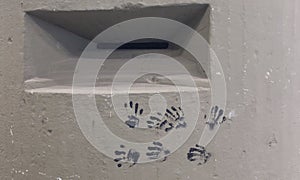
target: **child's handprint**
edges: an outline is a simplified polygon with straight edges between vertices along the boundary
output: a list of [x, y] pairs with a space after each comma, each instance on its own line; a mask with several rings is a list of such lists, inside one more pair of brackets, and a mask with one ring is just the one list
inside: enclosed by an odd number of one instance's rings
[[223, 115], [224, 111], [217, 106], [213, 106], [211, 110], [211, 119], [206, 122], [206, 124], [210, 125], [209, 126], [210, 131], [211, 130], [214, 129], [215, 125], [223, 123], [226, 119], [224, 116], [220, 122], [219, 120], [222, 115]]
[[151, 118], [147, 121], [148, 127], [149, 128], [155, 128], [159, 127], [160, 124], [163, 118], [162, 114], [158, 112], [157, 114], [156, 112], [156, 116], [152, 116], [148, 117]]
[[[211, 140], [215, 134], [217, 132], [215, 131], [220, 125], [220, 124], [224, 123], [227, 119], [224, 115], [224, 110], [218, 106], [216, 105], [211, 108], [211, 115], [207, 121], [206, 122], [206, 126], [199, 141], [199, 143], [194, 147], [190, 148], [188, 153], [187, 154], [187, 158], [188, 160], [193, 162], [195, 161], [199, 165], [205, 164], [210, 158], [212, 156], [211, 153], [207, 152], [205, 148], [205, 147]], [[204, 119], [206, 119], [208, 115], [204, 114]], [[206, 133], [210, 133], [208, 135], [208, 137]], [[198, 145], [199, 144], [202, 144], [200, 145], [202, 146]]]
[[125, 123], [131, 128], [134, 128], [138, 126], [140, 120], [138, 116], [142, 115], [143, 113], [143, 109], [139, 109], [139, 104], [137, 103], [134, 104], [132, 101], [129, 102], [129, 106], [126, 102], [124, 105], [124, 107], [128, 109], [130, 113], [129, 112], [128, 119]]
[[200, 165], [205, 164], [209, 159], [211, 157], [211, 153], [208, 153], [204, 147], [202, 146], [200, 146], [196, 144], [196, 146], [191, 148], [190, 149], [188, 153], [187, 154], [187, 159], [190, 161], [197, 161], [199, 166]]
[[149, 129], [150, 128], [164, 129], [167, 132], [173, 129], [174, 128], [182, 128], [186, 127], [186, 123], [184, 120], [184, 114], [181, 108], [180, 107], [176, 108], [173, 106], [169, 109], [167, 109], [163, 117], [159, 112], [156, 116], [150, 116], [150, 120], [147, 121]]
[[127, 153], [124, 149], [125, 147], [124, 145], [120, 145], [121, 150], [117, 150], [115, 151], [115, 155], [119, 156], [117, 157], [119, 158], [115, 158], [114, 161], [118, 163], [117, 166], [120, 167], [122, 166], [122, 162], [128, 162], [132, 164], [128, 167], [131, 167], [136, 164], [140, 156], [140, 153], [133, 149], [129, 149]]
[[153, 146], [148, 147], [148, 152], [145, 154], [147, 155], [149, 159], [158, 159], [169, 154], [170, 152], [169, 150], [165, 150], [163, 147], [162, 143], [158, 142], [153, 142]]

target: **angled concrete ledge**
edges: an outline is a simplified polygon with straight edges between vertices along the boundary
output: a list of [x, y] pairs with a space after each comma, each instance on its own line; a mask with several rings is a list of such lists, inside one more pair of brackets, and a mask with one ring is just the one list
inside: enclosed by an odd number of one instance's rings
[[[172, 19], [183, 23], [191, 27], [197, 31], [209, 42], [210, 16], [210, 12], [208, 4], [203, 4], [191, 3], [189, 4], [183, 4], [156, 6], [140, 6], [128, 8], [129, 7], [111, 9], [95, 10], [58, 10], [54, 11], [44, 10], [40, 10], [26, 11], [25, 20], [24, 69], [24, 79], [26, 91], [43, 88], [50, 90], [44, 92], [61, 92], [58, 87], [71, 87], [72, 83], [73, 75], [78, 59], [84, 49], [91, 40], [105, 29], [120, 22], [134, 18], [143, 17], [160, 17]], [[102, 67], [103, 71], [96, 86], [109, 86], [113, 79], [114, 75], [122, 65], [132, 58], [145, 53], [161, 53], [172, 57], [182, 63], [195, 79], [205, 79], [206, 75], [201, 66], [192, 56], [183, 49], [171, 43], [153, 39], [144, 39], [130, 44], [126, 44], [121, 50], [116, 50], [109, 58]], [[149, 83], [148, 77], [142, 77], [136, 82], [143, 84]], [[155, 83], [172, 86], [169, 81], [166, 79]], [[103, 48], [109, 48], [109, 44], [105, 47], [98, 47], [99, 52]], [[176, 28], [174, 30], [169, 34], [176, 33]]]

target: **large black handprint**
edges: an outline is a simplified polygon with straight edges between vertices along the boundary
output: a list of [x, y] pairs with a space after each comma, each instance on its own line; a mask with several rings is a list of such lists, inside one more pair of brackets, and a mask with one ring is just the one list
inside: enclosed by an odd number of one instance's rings
[[195, 147], [190, 148], [188, 153], [187, 154], [187, 159], [191, 161], [197, 161], [197, 164], [200, 165], [204, 164], [208, 161], [211, 156], [211, 153], [208, 153], [204, 147], [202, 146], [200, 146], [196, 144]]
[[181, 108], [180, 107], [176, 108], [173, 105], [170, 109], [166, 109], [164, 116], [161, 115], [163, 114], [158, 113], [154, 116], [150, 116], [150, 119], [146, 122], [148, 123], [148, 127], [151, 128], [163, 129], [167, 132], [173, 129], [174, 128], [182, 128], [186, 127], [186, 123], [184, 120], [184, 114]]

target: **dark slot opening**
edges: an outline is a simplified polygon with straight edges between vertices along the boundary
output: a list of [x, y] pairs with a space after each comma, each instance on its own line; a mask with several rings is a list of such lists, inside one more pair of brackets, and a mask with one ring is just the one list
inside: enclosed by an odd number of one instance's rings
[[167, 42], [152, 42], [136, 43], [132, 42], [134, 43], [127, 43], [119, 47], [118, 49], [168, 49], [169, 45], [169, 43]]
[[[141, 49], [141, 50], [152, 49], [168, 49], [169, 47], [169, 43], [170, 42], [161, 40], [153, 39], [145, 39], [141, 40], [138, 40], [129, 42], [124, 44], [118, 48], [116, 49], [120, 50]], [[103, 44], [98, 44], [98, 48], [101, 49], [110, 49], [115, 46], [114, 45], [114, 44], [109, 43], [105, 43]]]

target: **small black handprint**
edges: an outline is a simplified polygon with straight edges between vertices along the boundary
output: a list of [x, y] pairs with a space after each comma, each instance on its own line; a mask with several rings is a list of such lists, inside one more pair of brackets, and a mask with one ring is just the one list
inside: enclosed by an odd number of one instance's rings
[[223, 118], [220, 122], [219, 120], [221, 116], [222, 116], [224, 112], [222, 108], [221, 110], [218, 106], [213, 106], [211, 110], [211, 119], [206, 122], [206, 124], [210, 125], [209, 126], [209, 129], [212, 130], [214, 129], [215, 125], [223, 123], [226, 119], [224, 116]]
[[170, 109], [166, 109], [164, 116], [160, 115], [162, 114], [158, 114], [155, 116], [150, 116], [150, 120], [147, 121], [149, 129], [150, 128], [164, 129], [167, 132], [173, 129], [174, 128], [182, 128], [186, 127], [186, 123], [184, 120], [184, 114], [181, 108], [180, 107], [176, 108], [173, 105]]
[[124, 104], [124, 107], [129, 109], [130, 111], [130, 115], [128, 115], [128, 119], [125, 123], [131, 128], [134, 128], [138, 126], [140, 119], [137, 117], [143, 114], [143, 109], [139, 109], [139, 104], [137, 103], [134, 104], [131, 100], [129, 103], [129, 107], [127, 103]]
[[131, 167], [136, 164], [140, 156], [140, 153], [133, 149], [129, 149], [127, 153], [124, 149], [125, 147], [124, 145], [120, 145], [121, 150], [117, 150], [115, 151], [115, 155], [119, 156], [119, 157], [114, 159], [114, 161], [118, 163], [117, 165], [118, 167], [122, 167], [122, 163], [120, 162], [128, 162], [132, 164], [128, 167]]
[[209, 159], [211, 157], [211, 153], [208, 153], [204, 147], [202, 146], [200, 146], [196, 144], [196, 146], [191, 148], [190, 149], [188, 153], [187, 154], [187, 159], [190, 161], [197, 161], [199, 166], [200, 165], [205, 164]]
[[153, 146], [148, 147], [148, 152], [146, 153], [146, 157], [147, 155], [149, 159], [158, 159], [162, 157], [163, 156], [165, 156], [171, 153], [170, 152], [169, 150], [165, 150], [163, 147], [162, 143], [158, 142], [153, 142]]

